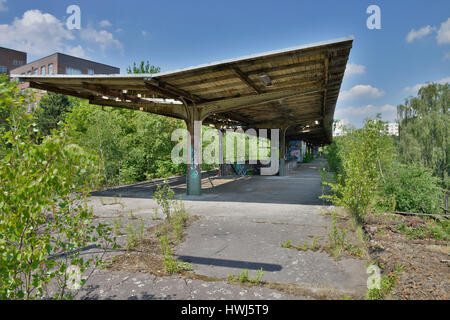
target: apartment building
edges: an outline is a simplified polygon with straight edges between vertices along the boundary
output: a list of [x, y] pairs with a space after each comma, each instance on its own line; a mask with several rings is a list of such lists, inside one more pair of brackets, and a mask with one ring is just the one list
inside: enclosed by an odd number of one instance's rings
[[386, 123], [385, 126], [386, 130], [388, 135], [393, 136], [399, 136], [399, 124], [397, 123]]
[[79, 75], [83, 74], [87, 75], [104, 74], [120, 74], [120, 69], [115, 67], [72, 56], [60, 53], [56, 53], [11, 70], [11, 74], [26, 75], [49, 75], [58, 74]]
[[[16, 60], [19, 61], [24, 61], [24, 63], [19, 64], [9, 71], [9, 75], [47, 75], [64, 74], [75, 75], [116, 74], [120, 74], [120, 69], [115, 67], [76, 57], [60, 53], [56, 53], [26, 64], [26, 53], [25, 56], [25, 60]], [[46, 91], [42, 90], [36, 90], [35, 102], [26, 107], [29, 111], [37, 106], [42, 96], [46, 94]], [[25, 89], [29, 88], [29, 83], [22, 83], [18, 85], [20, 89]]]
[[346, 134], [345, 130], [345, 126], [344, 122], [340, 120], [336, 120], [333, 125], [333, 137], [342, 136], [343, 136]]
[[0, 74], [5, 74], [10, 75], [12, 70], [27, 64], [27, 53], [7, 48], [1, 47], [0, 48]]

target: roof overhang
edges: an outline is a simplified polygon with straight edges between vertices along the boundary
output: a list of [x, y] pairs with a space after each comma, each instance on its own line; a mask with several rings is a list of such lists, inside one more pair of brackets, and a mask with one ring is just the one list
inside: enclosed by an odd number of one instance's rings
[[187, 108], [198, 108], [204, 123], [219, 126], [239, 126], [251, 128], [279, 128], [288, 126], [287, 136], [298, 138], [316, 144], [330, 143], [332, 139], [332, 124], [335, 108], [354, 37], [348, 37], [339, 39], [279, 50], [172, 71], [154, 74], [106, 75], [53, 75], [49, 76], [29, 75], [12, 75], [11, 77], [30, 83], [32, 88], [55, 92], [86, 99], [92, 104], [133, 109], [183, 119], [187, 118]]

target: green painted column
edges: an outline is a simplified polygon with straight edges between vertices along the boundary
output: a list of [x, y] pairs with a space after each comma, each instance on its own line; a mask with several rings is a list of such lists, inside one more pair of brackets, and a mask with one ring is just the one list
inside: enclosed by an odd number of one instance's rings
[[189, 134], [190, 138], [188, 149], [190, 153], [189, 162], [187, 166], [187, 176], [186, 176], [187, 194], [189, 196], [200, 196], [201, 194], [201, 156], [201, 139], [202, 121], [195, 121], [193, 117], [188, 121], [186, 121]]
[[200, 196], [201, 194], [201, 172], [202, 171], [197, 168], [193, 168], [191, 166], [188, 170], [187, 177], [187, 195], [192, 196]]

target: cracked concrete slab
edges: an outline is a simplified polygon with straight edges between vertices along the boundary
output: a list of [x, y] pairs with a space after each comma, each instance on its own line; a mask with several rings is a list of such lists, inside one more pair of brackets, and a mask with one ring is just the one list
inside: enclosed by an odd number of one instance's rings
[[105, 300], [169, 300], [173, 299], [182, 300], [286, 300], [309, 299], [308, 297], [304, 297], [293, 295], [267, 288], [255, 286], [249, 287], [244, 287], [230, 284], [224, 281], [211, 282], [193, 279], [186, 279], [180, 276], [158, 277], [144, 273], [130, 273], [123, 271], [108, 272], [104, 271], [95, 272], [77, 298], [82, 299]]

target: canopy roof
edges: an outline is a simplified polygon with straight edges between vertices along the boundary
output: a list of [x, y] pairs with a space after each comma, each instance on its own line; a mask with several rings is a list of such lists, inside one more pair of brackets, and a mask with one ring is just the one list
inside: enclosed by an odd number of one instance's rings
[[252, 128], [279, 128], [288, 125], [287, 137], [302, 139], [315, 144], [331, 143], [334, 111], [353, 41], [353, 37], [339, 39], [306, 45], [202, 65], [174, 71], [154, 74], [108, 75], [12, 75], [11, 77], [28, 82], [32, 88], [50, 91], [87, 99], [92, 104], [133, 109], [184, 119], [189, 118], [190, 108], [198, 110], [201, 118], [205, 124], [213, 124], [217, 126], [240, 126]]

